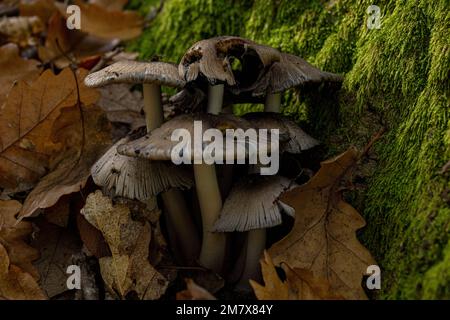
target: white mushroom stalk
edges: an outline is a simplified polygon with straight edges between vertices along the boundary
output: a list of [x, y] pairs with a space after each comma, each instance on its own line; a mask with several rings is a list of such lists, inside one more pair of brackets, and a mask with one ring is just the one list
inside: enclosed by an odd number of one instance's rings
[[264, 106], [264, 111], [267, 112], [271, 112], [280, 113], [281, 111], [281, 93], [267, 93]]
[[[194, 172], [196, 188], [202, 217], [203, 239], [199, 259], [200, 264], [216, 272], [220, 272], [222, 270], [225, 253], [226, 239], [225, 235], [221, 233], [214, 233], [212, 230], [214, 224], [218, 218], [222, 207], [222, 200], [219, 186], [216, 174], [215, 165], [203, 164], [194, 164]], [[220, 84], [214, 86], [210, 85], [208, 92], [208, 113], [217, 115], [221, 112], [223, 99], [224, 85]]]

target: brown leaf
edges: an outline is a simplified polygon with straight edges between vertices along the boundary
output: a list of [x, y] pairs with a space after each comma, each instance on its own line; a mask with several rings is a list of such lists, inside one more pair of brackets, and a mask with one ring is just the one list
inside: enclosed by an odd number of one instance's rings
[[299, 268], [309, 270], [318, 278], [325, 278], [328, 282], [334, 296], [341, 296], [347, 299], [367, 299], [361, 284], [362, 278], [368, 266], [376, 263], [367, 249], [362, 246], [356, 237], [356, 231], [365, 225], [365, 221], [353, 207], [343, 201], [339, 186], [341, 180], [358, 159], [358, 153], [354, 147], [347, 151], [333, 159], [322, 162], [320, 171], [305, 184], [289, 191], [282, 195], [280, 200], [295, 209], [296, 214], [294, 226], [290, 233], [283, 239], [272, 246], [269, 251], [276, 264], [284, 262], [293, 268]]
[[91, 36], [76, 30], [69, 30], [66, 26], [66, 19], [56, 10], [49, 20], [48, 33], [44, 46], [38, 47], [38, 54], [40, 59], [44, 62], [48, 62], [52, 61], [57, 67], [61, 69], [69, 66], [71, 62], [66, 56], [70, 56], [72, 60], [78, 61], [80, 62], [93, 55], [100, 55], [114, 49], [119, 44], [119, 40], [115, 39], [111, 40], [106, 40]]
[[132, 220], [129, 208], [122, 204], [113, 205], [111, 200], [107, 197], [103, 195], [101, 191], [97, 191], [88, 196], [85, 207], [83, 208], [82, 213], [89, 222], [102, 232], [104, 237], [109, 245], [112, 253], [112, 257], [104, 257], [99, 260], [102, 276], [109, 291], [113, 294], [117, 292], [122, 299], [126, 294], [132, 291], [136, 292], [140, 299], [158, 299], [165, 291], [168, 284], [167, 280], [156, 270], [148, 263], [149, 247], [152, 231], [148, 222], [144, 224]]
[[283, 265], [283, 270], [285, 271], [287, 279], [289, 286], [291, 297], [292, 295], [298, 300], [340, 300], [344, 297], [333, 294], [332, 290], [328, 281], [326, 278], [321, 278], [315, 277], [311, 271], [305, 269], [297, 268], [292, 269], [287, 264]]
[[265, 250], [264, 257], [260, 260], [265, 287], [250, 279], [250, 283], [258, 300], [320, 300], [341, 299], [343, 298], [332, 293], [327, 279], [315, 277], [311, 271], [305, 269], [295, 268], [293, 269], [286, 264], [283, 264], [283, 269], [286, 275], [286, 281], [282, 281], [279, 277], [276, 271], [275, 266], [269, 254]]
[[77, 216], [77, 226], [79, 231], [80, 237], [84, 245], [87, 250], [89, 255], [92, 255], [99, 259], [106, 256], [110, 256], [111, 254], [110, 250], [101, 232], [86, 220], [83, 215], [79, 213]]
[[30, 17], [35, 16], [39, 17], [42, 22], [45, 23], [49, 20], [53, 13], [57, 11], [57, 7], [55, 5], [55, 0], [30, 0], [26, 1], [21, 1], [19, 5], [20, 16], [26, 16]]
[[55, 205], [51, 207], [44, 210], [45, 219], [49, 222], [57, 226], [65, 228], [68, 225], [70, 213], [70, 196], [62, 196], [59, 200]]
[[36, 281], [32, 276], [13, 264], [11, 264], [6, 250], [2, 244], [0, 244], [0, 300], [4, 299], [9, 300], [45, 300], [46, 296], [39, 287]]
[[128, 0], [89, 0], [90, 5], [91, 4], [95, 4], [108, 10], [114, 11], [118, 11], [122, 10], [124, 6], [128, 3]]
[[214, 296], [205, 289], [195, 283], [192, 279], [188, 278], [186, 279], [185, 279], [187, 287], [186, 290], [181, 291], [176, 294], [176, 299], [179, 300], [217, 300]]
[[0, 106], [3, 104], [9, 91], [10, 91], [16, 81], [24, 80], [28, 83], [30, 83], [36, 79], [42, 70], [38, 66], [39, 62], [35, 60], [27, 60], [20, 57], [18, 45], [11, 43], [0, 47]]
[[[7, 101], [0, 110], [0, 187], [14, 191], [22, 191], [31, 187], [46, 173], [49, 166], [49, 157], [62, 149], [60, 141], [51, 141], [51, 132], [54, 122], [58, 117], [62, 108], [75, 105], [77, 98], [77, 92], [74, 78], [70, 69], [64, 69], [60, 74], [55, 75], [49, 70], [45, 71], [37, 80], [30, 85], [23, 81], [19, 81], [9, 93]], [[86, 74], [86, 70], [78, 70], [77, 76], [80, 89], [80, 100], [87, 105], [94, 103], [98, 98], [97, 91], [83, 86], [83, 80]]]
[[20, 219], [32, 215], [38, 208], [49, 208], [56, 204], [60, 197], [67, 194], [80, 191], [85, 185], [90, 175], [90, 168], [112, 143], [110, 136], [110, 127], [105, 115], [98, 107], [91, 106], [83, 108], [85, 137], [84, 146], [83, 146], [83, 130], [81, 125], [80, 114], [78, 107], [74, 106], [61, 109], [61, 114], [55, 121], [52, 131], [53, 140], [61, 142], [65, 147], [64, 151], [57, 155], [59, 161], [54, 160], [55, 164], [52, 171], [49, 174], [42, 178], [26, 199], [23, 207], [19, 215]]
[[[81, 244], [76, 235], [68, 230], [49, 223], [43, 220], [40, 220], [36, 223], [39, 230], [35, 239], [32, 243], [34, 247], [39, 248], [41, 255], [40, 259], [34, 263], [40, 274], [40, 282], [41, 287], [49, 298], [51, 298], [68, 290], [66, 282], [68, 277], [66, 271], [68, 266], [72, 264], [72, 257], [80, 252], [81, 248]], [[82, 283], [83, 286], [83, 279], [81, 279]]]
[[[132, 11], [110, 11], [96, 4], [87, 4], [79, 0], [75, 0], [74, 4], [79, 6], [82, 12], [81, 27], [81, 31], [99, 37], [109, 39], [113, 39], [117, 38], [121, 40], [127, 40], [138, 37], [142, 31], [143, 21], [142, 17], [137, 13]], [[68, 17], [64, 10], [62, 14]]]
[[289, 288], [288, 284], [280, 279], [276, 271], [275, 266], [269, 254], [264, 250], [264, 257], [260, 260], [262, 275], [266, 286], [259, 285], [255, 280], [250, 280], [250, 284], [252, 287], [258, 300], [290, 300]]
[[15, 216], [20, 210], [22, 206], [18, 201], [12, 200], [8, 200], [4, 201], [0, 200], [0, 244], [3, 245], [8, 253], [11, 263], [19, 267], [26, 272], [38, 278], [38, 271], [33, 266], [31, 262], [39, 258], [39, 251], [33, 248], [24, 241], [29, 237], [33, 230], [31, 223], [23, 221], [18, 222]]
[[108, 120], [112, 122], [117, 122], [129, 124], [133, 128], [137, 128], [145, 124], [145, 119], [142, 112], [143, 108], [143, 100], [142, 93], [136, 90], [134, 91], [130, 91], [130, 86], [126, 84], [113, 84], [100, 88], [101, 97], [98, 102], [98, 104], [107, 114]]

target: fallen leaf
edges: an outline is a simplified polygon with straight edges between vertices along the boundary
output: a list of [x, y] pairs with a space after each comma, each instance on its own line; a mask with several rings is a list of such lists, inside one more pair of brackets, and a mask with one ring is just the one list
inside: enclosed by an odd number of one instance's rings
[[69, 30], [66, 26], [66, 19], [56, 10], [49, 20], [47, 36], [44, 46], [38, 46], [38, 55], [41, 61], [48, 63], [51, 62], [61, 69], [65, 68], [71, 64], [72, 60], [80, 63], [93, 56], [100, 60], [102, 54], [109, 52], [115, 48], [121, 42], [117, 39], [109, 40], [98, 38], [76, 30]]
[[15, 43], [21, 47], [32, 46], [36, 45], [38, 42], [37, 34], [38, 36], [44, 29], [44, 25], [38, 17], [34, 16], [32, 17], [6, 17], [0, 18], [0, 26], [1, 34], [6, 37], [9, 42]]
[[13, 264], [11, 264], [6, 250], [2, 244], [0, 244], [0, 300], [4, 299], [9, 300], [45, 300], [46, 296], [39, 287], [36, 281], [32, 276]]
[[356, 231], [365, 225], [365, 221], [353, 207], [343, 201], [339, 185], [342, 179], [358, 159], [358, 153], [354, 147], [333, 159], [322, 162], [320, 170], [305, 184], [286, 192], [279, 199], [295, 209], [295, 223], [289, 234], [270, 248], [269, 253], [277, 264], [283, 262], [294, 268], [306, 269], [319, 278], [327, 279], [333, 295], [349, 299], [367, 299], [366, 295], [361, 285], [362, 279], [368, 266], [376, 263], [368, 250], [361, 245], [356, 236]]
[[92, 255], [99, 259], [106, 256], [110, 256], [111, 254], [110, 250], [101, 232], [86, 220], [82, 214], [78, 213], [77, 216], [77, 225], [80, 237], [84, 245], [88, 252], [87, 253], [89, 256]]
[[[81, 31], [99, 37], [107, 39], [113, 39], [117, 38], [121, 40], [127, 40], [138, 37], [141, 34], [143, 25], [143, 19], [137, 12], [131, 11], [110, 11], [96, 4], [83, 3], [81, 0], [75, 0], [74, 4], [80, 7], [81, 12], [83, 13], [81, 21]], [[68, 14], [63, 10], [60, 11], [67, 18]]]
[[26, 16], [30, 17], [35, 16], [39, 17], [42, 22], [47, 23], [50, 18], [53, 14], [53, 13], [57, 11], [57, 7], [55, 5], [55, 0], [28, 0], [26, 1], [21, 1], [19, 5], [20, 16]]
[[69, 221], [70, 211], [70, 196], [62, 196], [59, 200], [55, 205], [51, 207], [44, 210], [44, 214], [46, 221], [47, 221], [55, 225], [63, 228], [67, 227]]
[[98, 104], [106, 113], [108, 118], [111, 122], [116, 122], [128, 124], [133, 128], [137, 128], [142, 125], [145, 125], [145, 119], [143, 113], [143, 100], [142, 93], [136, 90], [130, 91], [131, 86], [124, 84], [113, 84], [98, 89], [101, 94], [101, 98], [99, 99]]
[[252, 287], [258, 300], [290, 300], [289, 288], [288, 284], [280, 279], [276, 271], [275, 266], [269, 254], [264, 250], [264, 257], [260, 259], [261, 269], [262, 275], [266, 286], [259, 285], [255, 280], [250, 280], [250, 284]]
[[176, 294], [176, 299], [179, 300], [217, 300], [212, 294], [202, 287], [196, 284], [192, 279], [188, 278], [186, 280], [185, 278], [186, 286], [187, 286], [186, 290], [181, 291]]
[[81, 244], [76, 235], [65, 228], [62, 228], [40, 219], [36, 223], [39, 230], [35, 238], [32, 242], [33, 246], [39, 249], [41, 256], [34, 264], [38, 270], [40, 275], [40, 285], [50, 299], [51, 298], [69, 290], [67, 287], [67, 281], [68, 275], [66, 271], [69, 265], [72, 265], [72, 257], [81, 251]]
[[305, 269], [295, 268], [293, 269], [286, 264], [281, 265], [286, 275], [286, 280], [282, 282], [276, 271], [275, 266], [269, 254], [265, 250], [264, 256], [260, 261], [265, 286], [259, 284], [253, 280], [249, 280], [258, 300], [331, 300], [342, 299], [342, 297], [334, 295], [332, 292], [327, 279], [315, 277], [311, 271]]
[[94, 4], [104, 8], [108, 10], [114, 11], [118, 11], [122, 10], [124, 6], [128, 3], [128, 0], [89, 0], [90, 5], [91, 4]]
[[10, 43], [0, 47], [0, 106], [3, 104], [9, 91], [10, 91], [16, 81], [24, 80], [28, 83], [30, 83], [38, 77], [41, 71], [39, 67], [39, 61], [30, 59], [30, 60], [20, 58], [18, 46], [12, 43]]
[[26, 199], [18, 218], [30, 216], [38, 209], [51, 207], [57, 203], [61, 196], [80, 191], [85, 185], [90, 175], [90, 168], [112, 143], [110, 136], [110, 126], [103, 112], [96, 106], [83, 107], [85, 138], [84, 143], [79, 108], [76, 106], [61, 108], [61, 114], [55, 121], [52, 131], [53, 140], [60, 142], [65, 146], [65, 150], [63, 150], [56, 156], [58, 160], [53, 160], [54, 164], [50, 173], [42, 178]]
[[[51, 132], [54, 122], [58, 117], [62, 108], [75, 105], [77, 101], [77, 93], [75, 81], [72, 72], [68, 69], [64, 69], [60, 74], [55, 75], [49, 70], [45, 71], [38, 79], [29, 85], [24, 81], [19, 81], [10, 92], [7, 100], [0, 110], [0, 187], [16, 192], [26, 190], [33, 186], [48, 170], [50, 156], [61, 150], [62, 146], [60, 142], [51, 140]], [[87, 71], [81, 69], [76, 72], [80, 91], [80, 101], [86, 105], [94, 103], [99, 97], [97, 91], [83, 86], [83, 80]]]
[[10, 262], [36, 278], [38, 278], [38, 271], [33, 266], [31, 262], [39, 258], [39, 251], [28, 245], [26, 241], [30, 236], [33, 230], [31, 223], [23, 221], [18, 222], [15, 216], [21, 209], [22, 205], [16, 200], [0, 200], [0, 243], [6, 250], [9, 256]]
[[287, 264], [283, 265], [283, 270], [285, 271], [291, 294], [296, 297], [296, 300], [340, 300], [344, 297], [333, 294], [332, 289], [327, 279], [325, 278], [319, 278], [314, 275], [311, 271], [304, 269], [296, 268], [292, 269]]
[[131, 291], [135, 291], [140, 299], [157, 299], [164, 293], [168, 285], [168, 281], [155, 269], [151, 266], [148, 260], [149, 252], [149, 246], [152, 232], [149, 222], [143, 223], [132, 220], [130, 210], [127, 206], [120, 204], [113, 205], [109, 197], [104, 196], [101, 191], [97, 191], [88, 196], [85, 207], [83, 208], [82, 212], [86, 219], [94, 226], [101, 231], [111, 250], [112, 257], [104, 257], [99, 260], [102, 276], [111, 294], [118, 293], [120, 298], [124, 298]]

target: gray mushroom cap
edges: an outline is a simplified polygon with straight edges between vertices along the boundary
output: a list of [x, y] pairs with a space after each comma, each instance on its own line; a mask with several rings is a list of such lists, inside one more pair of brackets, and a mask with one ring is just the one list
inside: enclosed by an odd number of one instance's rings
[[257, 129], [279, 129], [280, 147], [281, 151], [297, 154], [314, 147], [320, 144], [320, 142], [309, 135], [305, 132], [293, 121], [287, 117], [278, 113], [266, 112], [255, 112], [253, 113], [246, 113], [243, 117], [252, 124], [251, 125]]
[[[225, 160], [230, 157], [234, 159], [246, 159], [253, 155], [264, 145], [270, 152], [270, 146], [264, 138], [252, 137], [240, 141], [244, 144], [238, 143], [236, 139], [232, 136], [226, 136], [226, 129], [241, 129], [245, 132], [246, 130], [251, 128], [251, 125], [244, 119], [229, 114], [217, 116], [219, 115], [197, 113], [199, 114], [186, 114], [178, 116], [166, 122], [160, 127], [143, 137], [125, 144], [119, 146], [118, 149], [119, 154], [130, 156], [139, 157], [151, 160], [172, 160], [172, 152], [173, 148], [180, 144], [180, 140], [172, 139], [173, 132], [178, 129], [183, 129], [189, 132], [191, 140], [187, 138], [190, 142], [190, 151], [188, 155], [179, 154], [193, 160], [196, 151], [204, 151], [212, 143], [203, 142], [200, 150], [196, 150], [193, 140], [195, 134], [194, 129], [194, 121], [201, 121], [202, 127], [201, 137], [207, 129], [215, 128], [220, 130], [223, 138], [227, 139], [223, 143], [223, 150], [216, 150], [218, 158]], [[227, 140], [233, 143], [233, 149], [226, 148], [226, 142]]]
[[129, 137], [125, 137], [112, 146], [94, 165], [91, 169], [91, 174], [96, 185], [103, 187], [106, 191], [114, 196], [117, 196], [144, 201], [162, 192], [174, 187], [185, 189], [192, 187], [193, 180], [189, 172], [171, 164], [159, 162], [152, 162], [145, 159], [129, 157], [118, 154], [117, 150], [117, 146], [129, 141]]
[[213, 85], [219, 82], [224, 82], [231, 86], [236, 85], [236, 80], [233, 74], [230, 58], [235, 57], [254, 56], [258, 58], [263, 68], [269, 66], [275, 61], [280, 61], [280, 53], [276, 49], [263, 45], [258, 44], [250, 40], [238, 37], [230, 36], [222, 36], [199, 41], [189, 48], [181, 60], [179, 67], [179, 73], [182, 78], [188, 82], [196, 80], [201, 74]]
[[85, 85], [89, 87], [98, 87], [116, 83], [152, 83], [172, 87], [180, 88], [184, 87], [185, 82], [179, 75], [176, 65], [164, 62], [146, 62], [130, 61], [126, 60], [117, 62], [99, 71], [89, 74], [84, 81]]
[[282, 223], [282, 217], [281, 213], [284, 212], [291, 216], [294, 216], [294, 210], [285, 204], [281, 204], [278, 199], [281, 193], [297, 185], [287, 178], [278, 175], [270, 176], [265, 176], [255, 175], [246, 177], [240, 181], [233, 187], [224, 203], [220, 216], [214, 226], [214, 231], [219, 232], [232, 232], [237, 231], [242, 232], [257, 229], [272, 227]]
[[233, 88], [233, 93], [238, 94], [244, 92], [252, 92], [252, 96], [263, 96], [269, 93], [278, 93], [295, 87], [299, 87], [308, 84], [327, 82], [343, 82], [343, 77], [333, 73], [323, 71], [315, 67], [300, 57], [286, 53], [280, 53], [280, 61], [273, 63], [266, 72], [261, 75], [258, 79], [248, 86], [244, 87]]

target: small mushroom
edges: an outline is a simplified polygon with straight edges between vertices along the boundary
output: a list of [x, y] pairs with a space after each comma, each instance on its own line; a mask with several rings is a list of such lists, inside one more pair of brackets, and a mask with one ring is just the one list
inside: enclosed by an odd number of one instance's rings
[[144, 109], [146, 117], [147, 130], [149, 131], [160, 126], [163, 121], [163, 110], [161, 100], [161, 85], [178, 88], [184, 87], [185, 83], [178, 74], [176, 65], [170, 63], [160, 62], [119, 61], [101, 70], [88, 75], [84, 81], [87, 87], [98, 87], [115, 83], [143, 83]]
[[[261, 73], [263, 69], [269, 66], [274, 62], [280, 60], [280, 53], [275, 49], [262, 45], [256, 43], [250, 40], [238, 37], [228, 36], [222, 36], [199, 41], [189, 48], [181, 60], [179, 67], [179, 74], [185, 81], [189, 82], [205, 80], [209, 84], [208, 91], [208, 112], [215, 114], [221, 113], [225, 83], [229, 86], [250, 82]], [[238, 59], [242, 61], [242, 70], [239, 72], [234, 72], [232, 68], [232, 63], [233, 59]], [[249, 76], [251, 80], [247, 79]]]
[[280, 112], [281, 98], [281, 92], [295, 87], [299, 87], [308, 84], [327, 82], [342, 82], [343, 77], [333, 73], [323, 71], [313, 66], [300, 57], [286, 53], [281, 53], [279, 61], [275, 62], [255, 81], [247, 86], [242, 86], [232, 89], [235, 94], [241, 94], [245, 92], [251, 92], [254, 97], [266, 96], [265, 105], [265, 111]]
[[124, 144], [130, 141], [129, 136], [121, 139], [110, 148], [94, 165], [91, 169], [92, 177], [96, 185], [104, 187], [109, 194], [116, 196], [139, 200], [144, 202], [164, 191], [174, 188], [187, 189], [191, 188], [193, 184], [193, 180], [187, 171], [177, 168], [173, 165], [160, 162], [151, 162], [144, 159], [120, 155], [117, 151], [117, 146]]
[[304, 151], [312, 148], [320, 144], [320, 142], [309, 135], [305, 132], [293, 121], [287, 117], [278, 113], [270, 112], [255, 112], [246, 114], [242, 117], [250, 122], [253, 127], [257, 129], [278, 129], [281, 146], [280, 149], [283, 152], [298, 154]]
[[[196, 164], [196, 155], [208, 148], [209, 144], [204, 142], [201, 146], [197, 146], [189, 140], [190, 150], [177, 150], [173, 152], [183, 152], [183, 156], [194, 162], [194, 173], [197, 192], [202, 217], [203, 233], [203, 238], [199, 261], [204, 266], [218, 272], [222, 269], [225, 247], [225, 234], [212, 232], [212, 227], [219, 215], [222, 205], [222, 201], [215, 170], [215, 166], [204, 163]], [[248, 122], [232, 115], [192, 114], [184, 114], [166, 122], [162, 126], [146, 136], [118, 147], [118, 152], [124, 155], [141, 157], [152, 160], [171, 160], [173, 150], [180, 142], [171, 140], [172, 132], [177, 129], [186, 129], [192, 137], [199, 133], [203, 138], [203, 132], [210, 128], [217, 128], [222, 130], [239, 128], [245, 130], [251, 127]], [[224, 161], [229, 157], [242, 159], [253, 156], [252, 152], [256, 152], [258, 140], [248, 139], [243, 149], [234, 148], [228, 151], [225, 141], [223, 150], [217, 150], [217, 156]], [[202, 132], [195, 133], [194, 121], [202, 121]]]
[[238, 287], [245, 290], [249, 286], [248, 279], [259, 279], [259, 260], [266, 244], [266, 229], [278, 225], [282, 223], [282, 217], [281, 213], [284, 212], [293, 217], [295, 212], [290, 207], [278, 200], [281, 193], [290, 188], [297, 186], [287, 178], [275, 175], [271, 176], [251, 175], [246, 177], [237, 183], [232, 189], [229, 195], [225, 201], [218, 220], [216, 222], [213, 230], [217, 232], [248, 232], [247, 244], [244, 252], [246, 253], [245, 264]]

